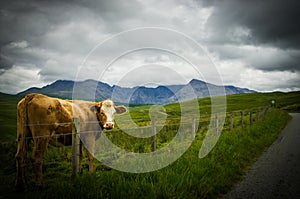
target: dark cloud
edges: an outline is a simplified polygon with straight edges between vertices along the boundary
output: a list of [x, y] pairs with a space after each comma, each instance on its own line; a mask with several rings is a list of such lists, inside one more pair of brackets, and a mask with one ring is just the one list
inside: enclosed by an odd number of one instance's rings
[[[18, 76], [18, 71], [27, 72], [23, 79], [25, 81], [28, 76], [34, 75], [38, 84], [49, 83], [57, 79], [74, 79], [79, 65], [94, 47], [108, 38], [123, 31], [129, 30], [141, 27], [159, 27], [172, 29], [186, 34], [202, 44], [212, 53], [217, 54], [223, 68], [227, 70], [228, 61], [239, 61], [241, 65], [253, 69], [263, 71], [262, 76], [268, 71], [280, 71], [299, 74], [300, 52], [300, 19], [297, 14], [300, 6], [300, 1], [294, 0], [283, 1], [279, 0], [254, 0], [250, 1], [238, 0], [183, 0], [175, 1], [169, 0], [165, 1], [155, 0], [148, 1], [96, 0], [55, 0], [51, 1], [43, 0], [0, 0], [0, 74], [2, 79], [7, 81], [11, 78]], [[136, 34], [133, 38], [115, 39], [113, 44], [99, 55], [99, 60], [104, 59], [121, 50], [127, 49], [132, 43], [147, 39], [149, 45], [158, 43], [167, 44], [172, 44], [174, 48], [179, 48], [186, 53], [193, 54], [193, 49], [188, 49], [174, 38], [169, 37], [162, 42], [148, 31], [141, 36]], [[152, 58], [143, 53], [146, 62], [156, 63], [169, 61], [159, 56]], [[287, 81], [285, 85], [289, 84], [294, 85], [296, 77], [292, 76], [293, 80]], [[118, 78], [120, 71], [115, 71], [114, 80]], [[15, 92], [19, 85], [12, 85]], [[2, 83], [0, 78], [0, 85], [6, 85], [6, 81]]]
[[211, 45], [209, 48], [211, 52], [215, 52], [221, 60], [238, 60], [244, 63], [249, 67], [265, 71], [300, 71], [299, 62], [300, 64], [300, 50], [288, 49], [283, 49], [271, 47], [250, 46], [238, 45]]
[[42, 46], [43, 36], [48, 33], [55, 24], [50, 20], [53, 18], [51, 13], [45, 12], [40, 2], [30, 1], [7, 1], [5, 0], [0, 2], [0, 25], [1, 29], [0, 34], [1, 63], [0, 67], [5, 70], [10, 68], [6, 67], [14, 65], [13, 64], [31, 66], [35, 65], [41, 67], [47, 58], [47, 57], [43, 51], [46, 46]]
[[226, 1], [215, 1], [206, 6], [213, 6], [213, 12], [208, 20], [207, 25], [210, 35], [208, 39], [208, 47], [210, 51], [216, 53], [222, 59], [238, 59], [245, 63], [250, 67], [266, 71], [282, 71], [286, 70], [291, 71], [299, 71], [300, 55], [300, 19], [299, 14], [300, 1], [294, 0], [283, 1], [281, 0], [267, 0], [263, 1], [257, 0], [248, 1], [234, 0]]
[[45, 62], [48, 57], [47, 52], [46, 52], [41, 49], [30, 46], [28, 42], [23, 40], [24, 41], [20, 41], [12, 42], [6, 45], [1, 47], [2, 54], [0, 56], [1, 60], [0, 65], [1, 63], [0, 67], [2, 70], [6, 70], [10, 69], [13, 65], [21, 65], [25, 66], [29, 68], [35, 67], [39, 67], [43, 66]]
[[35, 39], [41, 35], [45, 34], [51, 28], [49, 20], [51, 18], [48, 16], [37, 7], [37, 5], [34, 6], [30, 1], [13, 1], [12, 3], [1, 1], [2, 5], [0, 11], [0, 24], [1, 28], [0, 35], [0, 44], [5, 45], [11, 42], [22, 40], [35, 41]]
[[246, 1], [240, 0], [230, 0], [226, 1], [216, 1], [214, 4], [214, 11], [208, 22], [213, 28], [213, 30], [218, 31], [216, 34], [227, 41], [232, 41], [232, 35], [225, 35], [231, 30], [237, 27], [243, 27], [249, 30], [251, 35], [246, 42], [256, 45], [263, 45], [261, 44], [287, 49], [293, 48], [298, 50], [300, 47], [300, 20], [299, 13], [300, 1], [296, 0], [289, 0], [285, 1], [279, 0], [263, 0], [265, 1], [257, 0]]
[[13, 62], [14, 61], [10, 60], [10, 58], [2, 54], [0, 54], [0, 69], [5, 70], [9, 69], [13, 66]]
[[[121, 25], [124, 21], [136, 16], [140, 9], [139, 4], [134, 1], [127, 2], [123, 1], [99, 1], [89, 0], [85, 1], [77, 0], [54, 1], [16, 0], [14, 1], [4, 0], [0, 2], [0, 46], [2, 54], [13, 61], [18, 57], [23, 57], [23, 55], [19, 50], [14, 52], [7, 52], [6, 46], [13, 42], [26, 41], [30, 46], [53, 53], [60, 53], [85, 54], [104, 38], [98, 37], [102, 34], [106, 36], [110, 34], [122, 31]], [[48, 57], [40, 57], [40, 59], [48, 60]]]

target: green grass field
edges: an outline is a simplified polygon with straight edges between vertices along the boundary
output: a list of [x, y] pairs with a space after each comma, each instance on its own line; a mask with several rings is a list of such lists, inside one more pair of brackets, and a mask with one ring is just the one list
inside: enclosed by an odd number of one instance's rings
[[[50, 148], [45, 156], [43, 168], [47, 187], [42, 190], [35, 190], [32, 170], [28, 170], [31, 187], [24, 193], [15, 193], [14, 187], [15, 173], [15, 164], [14, 155], [16, 151], [16, 105], [20, 97], [2, 94], [0, 102], [1, 111], [0, 118], [1, 133], [0, 137], [1, 143], [0, 147], [1, 164], [0, 175], [2, 180], [0, 184], [0, 197], [9, 198], [129, 198], [218, 198], [230, 190], [232, 186], [240, 180], [245, 172], [269, 145], [273, 142], [289, 120], [289, 116], [285, 110], [292, 112], [299, 112], [300, 102], [300, 92], [282, 93], [277, 92], [273, 93], [261, 93], [234, 95], [227, 96], [227, 113], [234, 112], [238, 115], [234, 117], [236, 127], [230, 132], [227, 119], [221, 136], [213, 150], [204, 158], [198, 158], [199, 150], [208, 128], [204, 126], [198, 129], [195, 140], [189, 149], [177, 160], [167, 167], [153, 172], [137, 174], [122, 172], [112, 169], [96, 161], [97, 172], [94, 176], [85, 171], [72, 183], [71, 178], [71, 157], [70, 148]], [[134, 152], [150, 152], [150, 142], [145, 139], [134, 139], [121, 133], [116, 135], [111, 132], [104, 132], [112, 139], [120, 140], [119, 146]], [[261, 109], [265, 106], [270, 106], [272, 99], [276, 101], [275, 108], [269, 110], [264, 118], [251, 126], [246, 123], [244, 127], [239, 126], [239, 113]], [[136, 106], [130, 107], [130, 115], [136, 123], [141, 126], [149, 125], [150, 120], [149, 113], [150, 105], [146, 106]], [[173, 134], [166, 135], [163, 130], [158, 134], [157, 143], [158, 149], [163, 147], [172, 140]], [[164, 106], [170, 118], [180, 117], [179, 103]], [[199, 99], [200, 113], [210, 113], [210, 98]], [[88, 160], [84, 159], [83, 165], [86, 169]], [[249, 115], [245, 115], [245, 121], [249, 121]], [[175, 124], [177, 120], [172, 120]]]

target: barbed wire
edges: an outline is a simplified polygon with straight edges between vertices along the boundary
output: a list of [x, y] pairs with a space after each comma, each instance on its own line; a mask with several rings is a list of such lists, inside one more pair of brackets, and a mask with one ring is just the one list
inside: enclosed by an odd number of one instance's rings
[[[172, 140], [172, 136], [176, 135], [176, 131], [180, 125], [190, 125], [191, 130], [192, 132], [194, 123], [197, 124], [196, 134], [200, 131], [206, 131], [210, 121], [215, 119], [217, 115], [218, 118], [225, 117], [225, 124], [229, 129], [232, 117], [239, 116], [241, 117], [241, 112], [245, 113], [244, 116], [251, 112], [255, 114], [261, 114], [267, 110], [265, 107], [263, 110], [237, 111], [224, 114], [220, 114], [201, 115], [200, 117], [189, 117], [167, 118], [164, 120], [155, 120], [155, 127], [158, 128], [162, 127], [155, 136], [159, 136], [155, 140], [159, 146], [158, 147], [163, 147], [163, 144]], [[73, 132], [58, 134], [43, 135], [31, 137], [23, 137], [16, 140], [6, 139], [8, 140], [0, 139], [1, 146], [7, 142], [7, 147], [12, 146], [17, 146], [17, 141], [24, 139], [28, 141], [34, 139], [47, 139], [51, 140], [45, 152], [44, 158], [45, 162], [52, 164], [53, 162], [66, 161], [71, 164], [73, 155], [71, 146], [64, 146], [64, 138], [75, 135], [79, 137], [89, 134], [96, 134], [100, 131], [92, 130], [87, 130], [81, 129], [77, 134]], [[140, 126], [121, 128], [122, 129], [117, 128], [112, 130], [103, 130], [102, 133], [106, 133], [115, 144], [120, 147], [133, 152], [150, 152], [153, 142], [152, 135], [148, 137], [143, 138], [127, 135], [126, 130], [139, 131], [142, 133], [146, 129], [152, 129], [151, 120], [145, 120], [144, 118], [138, 119], [136, 118], [131, 120], [121, 120], [116, 124], [126, 124], [127, 121], [150, 123], [146, 126]], [[73, 125], [73, 122], [54, 122], [56, 123], [38, 124], [26, 124], [25, 127], [39, 126], [62, 125], [60, 126]], [[99, 124], [99, 121], [80, 121], [81, 124]], [[240, 119], [235, 119], [235, 123], [234, 126], [242, 126]], [[209, 129], [215, 130], [219, 127], [212, 125]], [[28, 152], [33, 149], [30, 147], [25, 147]], [[117, 134], [114, 132], [122, 132], [122, 135]], [[58, 141], [63, 138], [62, 142]], [[178, 121], [177, 123], [173, 123], [174, 121]]]
[[[199, 117], [192, 116], [190, 117], [165, 118], [167, 119], [161, 121], [159, 120], [155, 120], [155, 126], [157, 127], [166, 126], [177, 126], [180, 124], [190, 124], [194, 122], [198, 123], [198, 128], [200, 128], [201, 124], [209, 122], [216, 116], [214, 115], [218, 115], [218, 117], [225, 117], [225, 125], [227, 119], [227, 124], [230, 118], [226, 116], [230, 116], [233, 117], [239, 115], [241, 115], [241, 112], [246, 113], [263, 114], [266, 112], [269, 107], [264, 107], [263, 110], [238, 111], [231, 112], [223, 114], [207, 115], [203, 115]], [[28, 124], [23, 125], [27, 127], [38, 126], [45, 126], [58, 125], [62, 126], [73, 125], [73, 122], [57, 122], [53, 123]], [[119, 129], [119, 128], [111, 130], [109, 131], [116, 131], [137, 130], [141, 129], [139, 130], [150, 128], [152, 128], [151, 124], [145, 126], [141, 125], [136, 126], [138, 127], [133, 127], [127, 126], [129, 127]], [[143, 121], [145, 123], [151, 122], [151, 120], [147, 120], [140, 118], [142, 119], [122, 120], [117, 121], [117, 125], [126, 125], [129, 123], [125, 123], [129, 121], [135, 123], [139, 121]], [[55, 134], [42, 136], [35, 136], [34, 138], [52, 137], [56, 137], [69, 136], [75, 134], [73, 133], [66, 133], [62, 134]], [[99, 124], [99, 121], [80, 121], [80, 124]], [[95, 133], [99, 133], [99, 131], [89, 131], [81, 130], [80, 128], [80, 134]], [[11, 139], [7, 139], [0, 138], [0, 142], [11, 141]], [[177, 123], [168, 123], [168, 121], [176, 121], [181, 121]], [[33, 139], [33, 137], [27, 137], [27, 139]], [[25, 138], [21, 138], [19, 139], [23, 139]]]

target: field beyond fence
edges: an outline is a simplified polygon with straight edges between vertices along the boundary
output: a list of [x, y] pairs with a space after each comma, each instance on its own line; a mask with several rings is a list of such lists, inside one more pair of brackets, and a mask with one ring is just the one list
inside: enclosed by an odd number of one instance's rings
[[[117, 128], [109, 131], [104, 131], [109, 138], [119, 147], [135, 153], [145, 153], [154, 152], [164, 147], [171, 141], [178, 131], [180, 125], [184, 125], [184, 129], [194, 137], [197, 133], [203, 133], [208, 130], [210, 122], [212, 125], [210, 131], [214, 131], [218, 133], [224, 131], [231, 131], [235, 128], [242, 128], [247, 125], [251, 125], [261, 119], [263, 119], [269, 107], [265, 107], [261, 110], [256, 110], [235, 112], [227, 113], [226, 115], [216, 114], [211, 116], [205, 115], [199, 118], [194, 117], [178, 118], [173, 118], [165, 120], [162, 122], [154, 118], [150, 121], [142, 121], [144, 125], [150, 123], [148, 126], [141, 126], [134, 128], [130, 128], [130, 125], [123, 131]], [[57, 141], [60, 137], [72, 135], [72, 146], [71, 152], [69, 152], [63, 160], [69, 160], [72, 165], [73, 170], [72, 173], [74, 174], [79, 171], [79, 147], [80, 135], [96, 132], [87, 132], [80, 130], [80, 122], [79, 118], [74, 118], [73, 123], [64, 123], [62, 124], [56, 122], [55, 125], [73, 125], [73, 131], [67, 134], [61, 135], [53, 135], [46, 153], [46, 162], [62, 161], [61, 157], [59, 155], [57, 158], [52, 155], [48, 159], [47, 155], [52, 153], [49, 150], [61, 151], [63, 154], [71, 148], [64, 146]], [[225, 117], [224, 126], [219, 125], [219, 118]], [[53, 124], [27, 124], [24, 128], [28, 126], [53, 125]], [[38, 139], [49, 139], [49, 136], [39, 136]], [[59, 146], [60, 149], [58, 150], [50, 146]], [[89, 121], [89, 123], [96, 123], [99, 121]], [[34, 138], [30, 137], [25, 139], [31, 140]], [[135, 134], [138, 137], [130, 136]], [[29, 147], [29, 152], [33, 149]], [[131, 132], [129, 136], [127, 132]], [[144, 134], [147, 136], [142, 136]], [[127, 122], [120, 120], [123, 122]]]
[[[148, 173], [134, 174], [117, 171], [106, 166], [100, 162], [96, 162], [96, 175], [91, 175], [87, 172], [88, 164], [87, 158], [82, 159], [84, 171], [75, 181], [71, 181], [72, 171], [72, 161], [74, 157], [71, 147], [54, 147], [49, 145], [44, 157], [43, 170], [44, 176], [47, 186], [42, 190], [35, 190], [32, 170], [30, 162], [28, 170], [30, 188], [24, 194], [19, 194], [14, 191], [14, 184], [16, 173], [14, 156], [16, 152], [15, 131], [10, 135], [1, 135], [1, 168], [0, 173], [2, 180], [0, 186], [0, 197], [11, 198], [21, 197], [32, 198], [76, 198], [80, 197], [91, 198], [121, 198], [131, 196], [135, 198], [213, 198], [218, 197], [230, 190], [233, 185], [241, 179], [245, 171], [257, 158], [277, 137], [289, 119], [287, 113], [275, 108], [267, 109], [261, 104], [246, 108], [238, 108], [237, 97], [233, 96], [236, 109], [226, 108], [230, 111], [226, 115], [209, 115], [201, 114], [200, 118], [189, 118], [179, 119], [175, 114], [162, 123], [158, 120], [152, 126], [151, 120], [134, 118], [134, 122], [138, 125], [138, 128], [127, 127], [134, 134], [144, 133], [156, 135], [142, 138], [137, 138], [129, 135], [124, 131], [117, 129], [103, 132], [113, 143], [123, 149], [137, 153], [150, 153], [164, 148], [176, 135], [180, 122], [184, 123], [186, 130], [195, 136], [195, 140], [189, 149], [176, 161], [170, 165], [160, 170]], [[223, 131], [214, 149], [204, 158], [197, 158], [203, 140], [207, 133], [210, 122], [213, 131]], [[16, 124], [15, 117], [13, 110], [4, 109], [6, 121], [13, 120], [12, 125], [1, 129], [3, 133], [10, 132]], [[225, 117], [225, 123], [222, 129], [218, 124], [218, 118]], [[282, 108], [299, 107], [296, 105], [280, 104]], [[137, 112], [144, 114], [144, 108], [136, 108]], [[293, 99], [299, 101], [296, 94]], [[229, 98], [228, 107], [232, 106]], [[29, 150], [34, 146], [31, 142]], [[290, 102], [293, 97], [289, 97]], [[176, 109], [170, 107], [172, 111]], [[9, 136], [14, 137], [12, 140]]]

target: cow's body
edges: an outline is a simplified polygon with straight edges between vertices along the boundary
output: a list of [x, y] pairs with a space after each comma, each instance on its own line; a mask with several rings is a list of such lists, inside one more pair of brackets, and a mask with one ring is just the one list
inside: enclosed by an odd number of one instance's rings
[[[36, 179], [36, 182], [38, 186], [42, 185], [42, 165], [43, 155], [49, 143], [53, 145], [71, 145], [72, 141], [72, 119], [76, 117], [80, 118], [80, 137], [82, 141], [87, 149], [87, 154], [89, 162], [89, 171], [95, 172], [93, 160], [94, 147], [96, 138], [98, 138], [103, 128], [108, 128], [110, 129], [114, 127], [113, 120], [113, 115], [115, 112], [120, 113], [127, 111], [125, 107], [115, 107], [112, 101], [108, 100], [99, 103], [75, 100], [63, 100], [56, 98], [51, 98], [41, 94], [29, 94], [18, 103], [18, 113], [17, 117], [18, 121], [18, 128], [17, 137], [18, 147], [16, 157], [17, 173], [16, 188], [23, 188], [24, 182], [27, 183], [26, 176], [27, 148], [27, 143], [31, 138], [34, 143], [34, 147], [31, 158]], [[82, 160], [82, 146], [81, 148], [81, 158]]]

